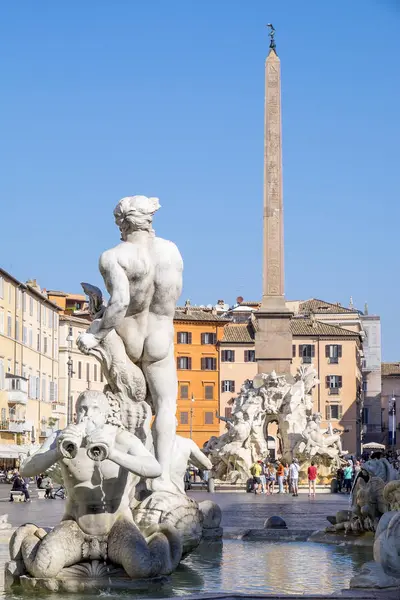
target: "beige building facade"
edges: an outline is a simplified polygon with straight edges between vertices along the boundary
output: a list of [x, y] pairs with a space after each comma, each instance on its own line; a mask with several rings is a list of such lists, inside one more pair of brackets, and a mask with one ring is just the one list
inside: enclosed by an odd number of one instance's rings
[[56, 409], [58, 394], [58, 352], [59, 348], [58, 331], [58, 307], [47, 298], [35, 281], [22, 282], [0, 268], [0, 443], [23, 445], [33, 442], [41, 442], [60, 426], [60, 416]]
[[400, 429], [399, 425], [398, 412], [400, 408], [400, 362], [382, 363], [382, 367], [381, 371], [382, 377], [381, 404], [382, 426], [382, 432], [381, 443], [385, 444], [388, 449], [400, 449]]

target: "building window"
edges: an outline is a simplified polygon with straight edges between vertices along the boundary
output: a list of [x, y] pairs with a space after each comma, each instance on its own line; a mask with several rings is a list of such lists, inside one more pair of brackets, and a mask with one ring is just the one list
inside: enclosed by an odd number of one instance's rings
[[342, 417], [342, 406], [339, 404], [334, 404], [326, 406], [326, 419], [329, 420], [340, 420]]
[[247, 362], [255, 362], [255, 350], [245, 350], [244, 353], [244, 361]]
[[7, 409], [3, 408], [1, 410], [1, 419], [2, 423], [5, 423], [6, 421], [6, 410]]
[[94, 364], [93, 369], [94, 373], [93, 378], [96, 383], [97, 381], [97, 366], [98, 365]]
[[1, 308], [0, 313], [0, 334], [4, 334], [4, 312]]
[[78, 361], [78, 379], [81, 379], [82, 377], [82, 362], [80, 361]]
[[188, 399], [189, 397], [189, 386], [186, 384], [180, 386], [180, 395], [181, 399]]
[[46, 381], [44, 377], [42, 377], [42, 400], [45, 401], [46, 401]]
[[40, 399], [40, 375], [38, 371], [36, 379], [36, 396], [35, 394], [36, 399]]
[[4, 360], [2, 359], [0, 359], [0, 389], [4, 389], [5, 387], [5, 379], [4, 364]]
[[221, 355], [221, 361], [224, 362], [235, 362], [235, 351], [233, 350], [222, 350]]
[[362, 410], [362, 423], [366, 425], [367, 424], [369, 423], [369, 408], [365, 407]]
[[295, 358], [296, 356], [296, 345], [292, 345], [292, 357]]
[[31, 327], [29, 330], [29, 346], [32, 347], [33, 345], [33, 332]]
[[26, 312], [26, 293], [24, 292], [22, 292], [22, 306], [23, 312]]
[[315, 354], [315, 346], [313, 345], [308, 344], [306, 345], [299, 345], [299, 355], [302, 359], [303, 364], [304, 363], [312, 363], [312, 358], [314, 358]]
[[104, 381], [104, 377], [103, 372], [104, 371], [100, 370], [100, 382], [103, 382]]
[[40, 323], [40, 318], [41, 306], [39, 300], [37, 303], [37, 322]]
[[7, 317], [7, 336], [10, 337], [11, 337], [12, 333], [12, 319], [11, 314], [12, 313], [8, 312]]
[[192, 359], [189, 357], [178, 357], [177, 360], [177, 369], [184, 370], [191, 370], [192, 366]]
[[33, 311], [34, 307], [33, 302], [34, 304], [33, 298], [31, 295], [29, 298], [29, 312], [30, 316], [33, 316]]
[[50, 402], [54, 402], [56, 401], [55, 392], [55, 386], [54, 382], [49, 382], [50, 394]]
[[368, 390], [368, 384], [367, 379], [363, 379], [362, 384], [362, 390], [365, 394]]
[[89, 382], [90, 380], [90, 364], [88, 363], [86, 363], [86, 381]]
[[19, 340], [19, 321], [20, 320], [16, 319], [15, 324], [15, 339], [18, 340]]
[[41, 342], [40, 344], [41, 339], [40, 334], [39, 332], [37, 335], [37, 351], [40, 352], [41, 348]]
[[214, 398], [214, 386], [212, 385], [205, 385], [204, 389], [205, 391], [205, 399], [208, 400], [213, 400]]
[[44, 306], [42, 306], [42, 323], [45, 327], [46, 325], [46, 307]]
[[336, 345], [326, 345], [325, 348], [325, 355], [327, 359], [328, 357], [328, 362], [331, 364], [337, 364], [342, 356], [342, 345], [338, 345], [334, 344]]
[[189, 422], [189, 417], [188, 412], [185, 411], [180, 413], [180, 423], [183, 425], [187, 425]]
[[335, 394], [339, 394], [339, 391], [342, 386], [342, 376], [334, 375], [330, 375], [326, 376], [326, 386], [329, 390], [329, 394], [333, 395]]
[[232, 415], [232, 408], [230, 407], [226, 407], [225, 410], [225, 418], [230, 419]]
[[177, 343], [180, 344], [191, 344], [192, 342], [192, 333], [190, 332], [178, 332], [177, 335]]
[[20, 370], [19, 363], [17, 362], [15, 362], [15, 375], [19, 376], [20, 374]]
[[214, 421], [213, 418], [214, 417], [213, 412], [205, 412], [204, 415], [204, 424], [207, 425], [212, 425]]
[[8, 301], [10, 305], [12, 301], [12, 286], [10, 282], [8, 285]]
[[217, 368], [217, 362], [216, 358], [212, 357], [203, 357], [201, 360], [201, 370], [211, 370], [215, 371]]
[[217, 337], [215, 333], [210, 333], [206, 332], [201, 334], [201, 344], [206, 345], [215, 345], [217, 341]]
[[46, 354], [48, 350], [47, 339], [46, 335], [45, 337], [44, 335], [43, 344], [43, 352]]
[[233, 380], [223, 380], [221, 383], [221, 391], [224, 392], [235, 392], [235, 381]]
[[22, 329], [23, 336], [22, 338], [23, 344], [27, 344], [27, 329], [24, 325]]
[[16, 307], [18, 308], [20, 307], [21, 297], [21, 291], [18, 287], [16, 290]]

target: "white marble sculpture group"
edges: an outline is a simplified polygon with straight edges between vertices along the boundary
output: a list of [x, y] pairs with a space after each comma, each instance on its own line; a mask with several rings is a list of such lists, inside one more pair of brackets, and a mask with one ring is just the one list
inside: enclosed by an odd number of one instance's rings
[[311, 394], [314, 387], [318, 384], [317, 373], [313, 365], [299, 368], [294, 383], [289, 382], [285, 376], [279, 376], [275, 373], [257, 375], [253, 381], [247, 380], [243, 385], [238, 396], [232, 400], [232, 413], [229, 419], [224, 419], [227, 423], [228, 431], [221, 436], [211, 438], [203, 448], [204, 453], [208, 455], [213, 465], [213, 472], [218, 479], [234, 482], [244, 482], [248, 479], [253, 462], [268, 457], [268, 452], [266, 436], [268, 423], [277, 422], [282, 461], [290, 462], [294, 456], [300, 458], [303, 468], [313, 459], [321, 465], [325, 465], [328, 472], [337, 468], [341, 461], [341, 456], [346, 453], [342, 450], [340, 435], [320, 428], [321, 415], [312, 413], [313, 403]]
[[103, 392], [86, 391], [79, 396], [76, 406], [76, 421], [51, 437], [40, 450], [28, 458], [21, 469], [24, 476], [33, 476], [45, 471], [60, 472], [67, 492], [65, 513], [61, 523], [51, 530], [28, 524], [17, 529], [10, 542], [11, 561], [6, 570], [8, 581], [18, 581], [28, 588], [41, 587], [54, 590], [82, 591], [93, 582], [146, 579], [170, 574], [178, 565], [182, 557], [198, 545], [207, 527], [209, 535], [221, 536], [219, 507], [209, 501], [199, 505], [184, 494], [183, 477], [189, 460], [203, 469], [211, 468], [210, 461], [193, 442], [176, 436], [176, 419], [177, 377], [174, 356], [174, 335], [173, 320], [176, 302], [181, 292], [183, 264], [179, 251], [173, 243], [156, 237], [152, 225], [153, 214], [159, 209], [158, 199], [140, 196], [122, 198], [113, 212], [121, 233], [121, 243], [100, 255], [100, 270], [110, 297], [107, 307], [103, 303], [101, 293], [94, 285], [82, 284], [90, 299], [90, 309], [93, 320], [87, 331], [78, 338], [78, 347], [82, 352], [93, 355], [100, 361], [107, 383]]

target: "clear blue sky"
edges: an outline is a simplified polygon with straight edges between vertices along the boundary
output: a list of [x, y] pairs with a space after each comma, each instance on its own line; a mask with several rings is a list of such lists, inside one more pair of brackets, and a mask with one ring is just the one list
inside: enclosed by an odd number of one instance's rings
[[347, 303], [351, 294], [361, 309], [367, 299], [371, 311], [382, 316], [385, 360], [400, 360], [398, 308], [400, 294], [399, 271], [400, 9], [397, 0], [280, 0], [196, 0], [62, 0], [3, 2], [0, 8], [0, 47], [1, 77], [0, 113], [1, 209], [0, 264], [22, 281], [35, 276], [43, 287], [79, 292], [81, 280], [101, 284], [96, 262], [101, 251], [119, 242], [111, 211], [120, 197], [137, 193], [159, 196], [162, 206], [154, 221], [157, 234], [176, 241], [185, 259], [185, 284], [182, 298], [196, 304], [216, 302], [219, 297], [232, 304], [238, 295], [254, 300], [261, 296], [262, 193], [264, 62], [268, 49], [266, 22], [274, 22], [278, 52], [282, 62], [284, 182], [286, 260], [286, 297], [292, 299], [315, 297]]

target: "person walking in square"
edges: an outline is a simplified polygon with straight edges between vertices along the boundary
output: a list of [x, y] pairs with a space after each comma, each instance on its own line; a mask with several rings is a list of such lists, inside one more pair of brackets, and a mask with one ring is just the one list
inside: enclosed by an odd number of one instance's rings
[[289, 468], [289, 475], [291, 488], [293, 497], [297, 497], [298, 495], [298, 482], [300, 466], [297, 459], [293, 458], [292, 462]]
[[349, 461], [347, 465], [344, 469], [344, 484], [345, 492], [350, 495], [352, 485], [353, 471], [353, 466], [352, 462]]
[[316, 490], [317, 466], [316, 468], [315, 464], [313, 460], [308, 468], [308, 472], [309, 492], [309, 497], [311, 497], [315, 498]]
[[284, 467], [281, 461], [280, 463], [279, 461], [277, 471], [278, 489], [278, 493], [283, 494], [284, 492]]

